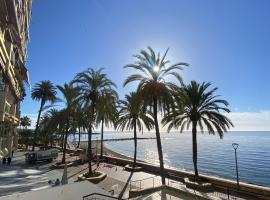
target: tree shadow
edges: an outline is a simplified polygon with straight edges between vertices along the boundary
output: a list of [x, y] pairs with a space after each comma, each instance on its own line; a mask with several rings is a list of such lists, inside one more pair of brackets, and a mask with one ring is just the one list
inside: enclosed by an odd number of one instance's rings
[[125, 192], [127, 188], [132, 177], [134, 172], [131, 172], [123, 188], [118, 197], [118, 199], [122, 200], [120, 199], [122, 199]]

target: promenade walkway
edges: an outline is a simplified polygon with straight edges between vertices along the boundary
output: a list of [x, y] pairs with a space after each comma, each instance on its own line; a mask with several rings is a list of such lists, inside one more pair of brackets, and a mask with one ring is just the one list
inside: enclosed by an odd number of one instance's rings
[[[46, 188], [51, 187], [48, 183], [49, 180], [55, 180], [59, 178], [61, 182], [62, 172], [57, 170], [52, 170], [48, 167], [52, 164], [50, 163], [39, 163], [35, 165], [29, 165], [25, 163], [25, 158], [23, 152], [15, 152], [10, 166], [6, 165], [0, 164], [0, 197], [17, 193], [25, 192], [30, 191], [42, 189]], [[73, 182], [73, 178], [68, 181]]]

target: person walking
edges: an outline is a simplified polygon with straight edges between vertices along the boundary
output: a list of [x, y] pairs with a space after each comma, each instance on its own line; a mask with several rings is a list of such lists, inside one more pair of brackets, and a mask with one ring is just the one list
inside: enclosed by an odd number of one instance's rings
[[7, 162], [8, 165], [10, 165], [11, 161], [11, 157], [8, 157]]
[[2, 161], [3, 164], [6, 164], [6, 158], [4, 157]]

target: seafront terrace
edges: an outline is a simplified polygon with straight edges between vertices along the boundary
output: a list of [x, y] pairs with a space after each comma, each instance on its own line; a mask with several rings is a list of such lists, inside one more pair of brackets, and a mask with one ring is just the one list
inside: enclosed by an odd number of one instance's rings
[[[114, 196], [125, 199], [129, 197], [131, 193], [136, 193], [145, 198], [148, 197], [154, 199], [165, 194], [160, 191], [153, 189], [161, 186], [161, 178], [156, 173], [152, 173], [148, 170], [144, 171], [131, 173], [123, 169], [123, 164], [116, 159], [110, 156], [107, 160], [109, 162], [101, 162], [98, 167], [95, 162], [92, 169], [101, 171], [106, 173], [108, 177], [96, 185], [105, 190]], [[57, 178], [61, 179], [63, 173], [63, 169], [51, 169], [50, 167], [53, 163], [39, 163], [35, 165], [25, 165], [23, 152], [15, 152], [11, 166], [1, 165], [1, 172], [0, 195], [3, 196], [18, 193], [39, 190], [46, 189], [52, 187], [48, 182], [50, 180], [54, 180]], [[176, 192], [166, 194], [167, 199], [180, 199], [185, 196], [183, 199], [189, 199], [186, 194], [195, 195], [204, 199], [259, 199], [246, 194], [229, 191], [229, 195], [227, 189], [214, 188], [214, 190], [201, 192], [196, 190], [186, 188], [185, 184], [174, 177], [169, 177], [166, 179], [166, 183], [172, 190], [176, 188]], [[69, 184], [77, 180], [78, 175], [86, 172], [88, 168], [88, 164], [78, 164], [79, 156], [72, 156], [68, 155], [66, 160], [75, 163], [67, 169], [68, 179]], [[61, 159], [62, 154], [60, 153], [56, 162]], [[150, 189], [153, 193], [144, 192]], [[267, 197], [263, 198], [261, 195], [260, 199], [267, 199]], [[133, 199], [141, 199], [139, 197]]]

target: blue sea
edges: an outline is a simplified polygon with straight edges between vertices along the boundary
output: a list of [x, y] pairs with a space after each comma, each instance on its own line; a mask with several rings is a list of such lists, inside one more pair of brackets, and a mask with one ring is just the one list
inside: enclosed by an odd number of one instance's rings
[[[210, 135], [207, 133], [198, 133], [198, 168], [200, 173], [217, 176], [225, 178], [236, 179], [235, 160], [235, 154], [231, 143], [238, 143], [239, 145], [237, 152], [240, 181], [266, 186], [270, 186], [270, 132], [229, 132], [225, 134], [223, 139], [221, 139], [216, 135]], [[192, 153], [192, 137], [191, 133], [162, 133], [162, 142], [165, 166], [182, 170], [193, 171]], [[157, 149], [155, 140], [138, 140], [138, 159], [157, 164], [159, 163]], [[134, 148], [133, 141], [129, 139], [129, 141], [106, 142], [107, 147], [122, 154], [132, 157]], [[106, 132], [104, 138], [115, 138], [132, 137], [133, 133]], [[139, 137], [155, 137], [155, 133], [139, 133]], [[92, 139], [99, 139], [99, 135], [95, 135]]]

